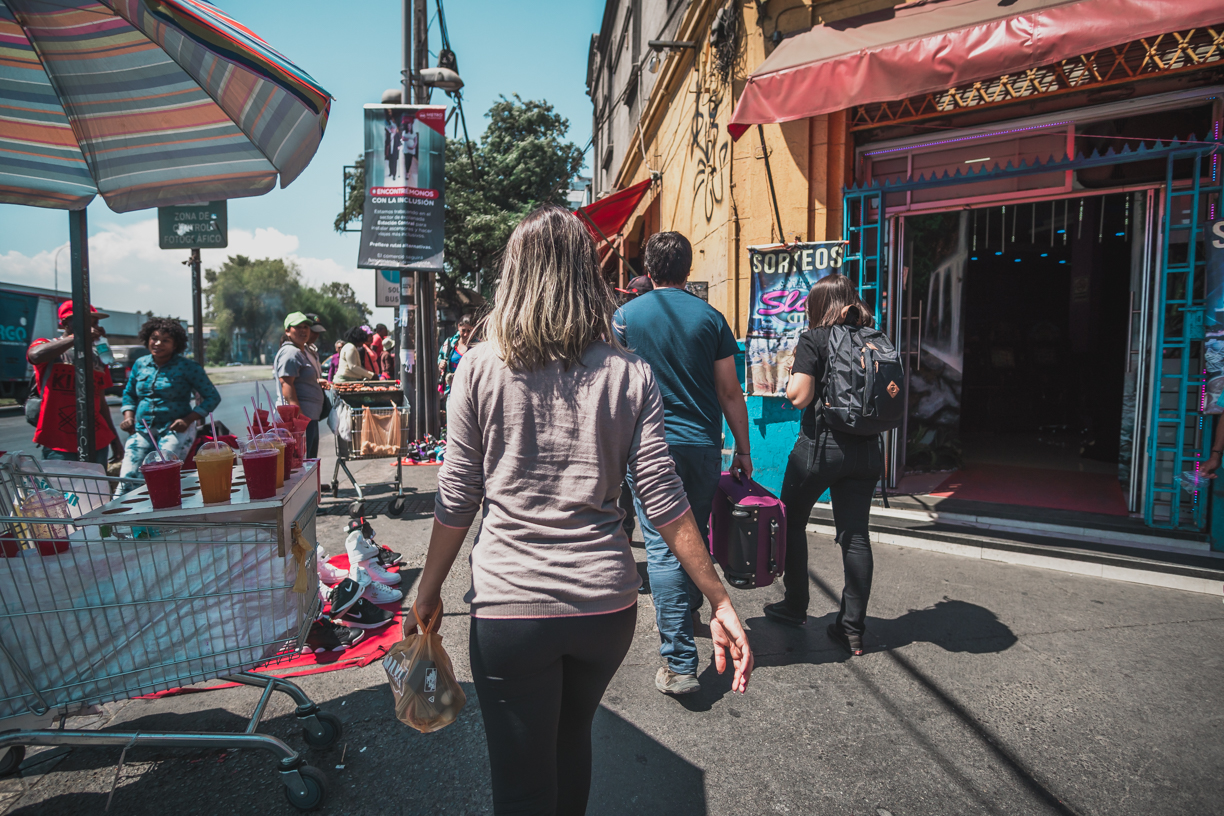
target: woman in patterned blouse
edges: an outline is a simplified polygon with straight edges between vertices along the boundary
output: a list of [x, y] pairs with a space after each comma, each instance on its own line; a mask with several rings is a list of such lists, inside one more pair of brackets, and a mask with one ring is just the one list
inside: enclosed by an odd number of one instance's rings
[[[187, 346], [187, 332], [179, 321], [165, 318], [152, 318], [142, 326], [138, 338], [151, 352], [134, 363], [122, 397], [123, 418], [119, 429], [131, 434], [127, 441], [120, 476], [126, 479], [137, 475], [145, 457], [154, 449], [144, 431], [146, 421], [162, 453], [171, 453], [184, 460], [196, 435], [196, 424], [217, 408], [222, 399], [201, 365], [182, 355]], [[121, 492], [132, 488], [132, 483], [126, 482], [121, 485]], [[192, 395], [196, 395], [196, 406], [192, 406]]]

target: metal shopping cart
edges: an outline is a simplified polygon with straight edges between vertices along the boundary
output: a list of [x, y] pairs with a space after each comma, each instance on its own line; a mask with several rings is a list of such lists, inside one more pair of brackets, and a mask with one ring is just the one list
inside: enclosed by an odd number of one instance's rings
[[[117, 480], [52, 462], [43, 467], [29, 456], [0, 456], [0, 646], [0, 776], [17, 771], [27, 746], [148, 746], [262, 749], [273, 754], [288, 802], [305, 811], [319, 807], [326, 793], [326, 777], [283, 740], [256, 731], [274, 691], [291, 696], [308, 747], [328, 748], [342, 736], [341, 720], [319, 709], [295, 683], [251, 670], [274, 666], [297, 654], [320, 607], [314, 545], [318, 466], [310, 465], [296, 473], [274, 500], [249, 501], [240, 474], [235, 474], [232, 503], [203, 506], [194, 474], [183, 474], [183, 504], [173, 510], [151, 511], [144, 487], [112, 500]], [[218, 678], [264, 689], [243, 733], [193, 732], [168, 733], [52, 730], [52, 721], [88, 706], [157, 692]], [[50, 488], [64, 494], [72, 519], [31, 517], [30, 502]]]
[[[348, 408], [351, 415], [349, 439], [345, 439], [342, 433], [335, 433], [337, 458], [331, 482], [332, 495], [336, 497], [339, 486], [339, 473], [342, 468], [355, 489], [358, 498], [349, 505], [350, 516], [357, 517], [365, 514], [365, 497], [362, 487], [372, 487], [373, 483], [358, 483], [348, 466], [349, 461], [394, 458], [396, 463], [394, 483], [396, 491], [389, 508], [390, 515], [398, 516], [404, 511], [406, 500], [403, 489], [402, 463], [411, 441], [409, 411], [401, 406], [404, 396], [402, 390], [383, 387], [356, 387], [343, 391], [336, 389], [336, 395]], [[389, 445], [381, 432], [375, 440], [374, 428], [368, 428], [365, 418], [367, 408], [382, 432], [390, 422], [399, 428], [397, 444]]]

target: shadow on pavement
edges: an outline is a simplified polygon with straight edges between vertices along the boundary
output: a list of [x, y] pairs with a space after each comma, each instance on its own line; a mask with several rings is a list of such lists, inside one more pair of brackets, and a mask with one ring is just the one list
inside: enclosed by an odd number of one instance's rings
[[704, 816], [707, 812], [705, 801], [704, 772], [665, 747], [614, 712], [601, 706], [595, 717], [593, 731], [593, 763], [592, 786], [587, 813], [591, 816], [622, 816], [626, 814], [665, 814], [669, 816]]
[[[930, 642], [950, 652], [981, 654], [1005, 651], [1017, 642], [1017, 636], [990, 609], [971, 603], [946, 598], [932, 607], [910, 611], [894, 620], [868, 617], [865, 645], [868, 652], [889, 650], [920, 642]], [[835, 612], [819, 617], [809, 616], [806, 626], [797, 628], [776, 624], [761, 616], [745, 620], [756, 657], [756, 667], [835, 663], [849, 659], [847, 653], [829, 640], [825, 628], [835, 620]]]

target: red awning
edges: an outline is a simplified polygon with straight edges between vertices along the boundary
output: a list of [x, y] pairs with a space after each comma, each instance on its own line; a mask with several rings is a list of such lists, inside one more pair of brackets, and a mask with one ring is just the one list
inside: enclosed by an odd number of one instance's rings
[[1031, 69], [1115, 45], [1170, 32], [1224, 23], [1224, 9], [1218, 0], [1019, 0], [1005, 5], [996, 0], [920, 0], [885, 13], [819, 26], [784, 41], [748, 80], [727, 129], [736, 140], [753, 124], [788, 122], [862, 105], [906, 98]]
[[[597, 243], [602, 242], [605, 236], [610, 239], [622, 230], [651, 185], [651, 179], [644, 181], [605, 197], [574, 212], [588, 227]], [[591, 221], [598, 229], [592, 228]]]

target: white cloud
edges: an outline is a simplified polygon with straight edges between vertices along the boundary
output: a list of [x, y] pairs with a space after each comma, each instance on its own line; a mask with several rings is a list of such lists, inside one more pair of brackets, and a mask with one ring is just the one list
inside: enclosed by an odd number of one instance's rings
[[[191, 318], [191, 270], [182, 262], [190, 256], [187, 250], [163, 250], [158, 247], [156, 218], [130, 224], [106, 224], [88, 240], [92, 301], [102, 309], [130, 312], [145, 312]], [[201, 250], [203, 268], [219, 266], [230, 255], [281, 258], [296, 263], [306, 284], [317, 285], [333, 280], [347, 282], [360, 292], [369, 287], [369, 272], [346, 266], [330, 258], [298, 256], [299, 238], [271, 228], [258, 228], [254, 230], [230, 229], [228, 248]], [[66, 243], [60, 247], [30, 256], [14, 251], [0, 254], [0, 281], [54, 289], [57, 253], [59, 290], [67, 293], [70, 288], [70, 254]]]

